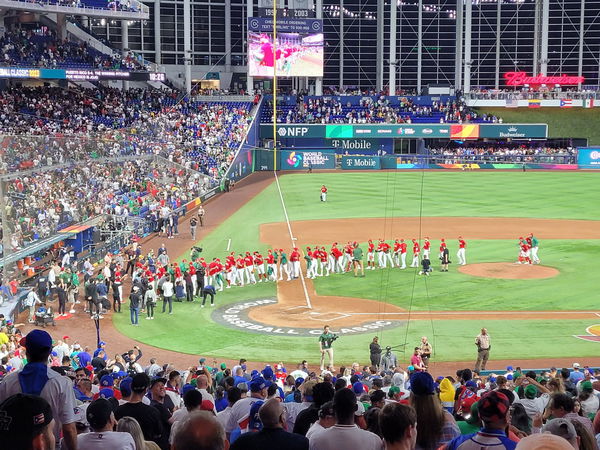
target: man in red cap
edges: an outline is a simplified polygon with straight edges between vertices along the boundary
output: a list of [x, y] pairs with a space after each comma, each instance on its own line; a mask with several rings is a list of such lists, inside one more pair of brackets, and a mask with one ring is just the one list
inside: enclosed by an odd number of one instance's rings
[[300, 275], [300, 253], [298, 248], [294, 247], [293, 251], [290, 254], [290, 262], [292, 266], [292, 277], [295, 279], [299, 277]]
[[462, 236], [459, 236], [458, 239], [459, 248], [457, 253], [458, 263], [460, 265], [466, 265], [466, 248], [467, 244], [465, 240], [464, 240]]
[[34, 329], [21, 339], [20, 345], [26, 348], [26, 353], [28, 364], [22, 369], [8, 374], [0, 384], [0, 403], [15, 394], [23, 393], [42, 397], [49, 403], [55, 420], [54, 435], [58, 442], [62, 431], [66, 449], [76, 449], [77, 434], [75, 425], [76, 419], [75, 413], [76, 401], [72, 383], [68, 377], [63, 377], [57, 372], [49, 368], [47, 364], [49, 356], [52, 350], [52, 339], [46, 331]]

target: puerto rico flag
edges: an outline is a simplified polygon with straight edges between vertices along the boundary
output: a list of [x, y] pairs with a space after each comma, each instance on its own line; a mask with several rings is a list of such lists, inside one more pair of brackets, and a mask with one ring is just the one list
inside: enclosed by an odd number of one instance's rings
[[570, 99], [561, 99], [560, 102], [560, 107], [563, 108], [569, 108], [573, 107], [572, 100]]

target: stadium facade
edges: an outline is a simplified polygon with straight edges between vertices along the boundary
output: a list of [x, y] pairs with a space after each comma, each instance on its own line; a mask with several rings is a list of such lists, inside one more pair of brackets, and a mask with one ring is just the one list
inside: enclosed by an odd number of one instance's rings
[[[284, 86], [317, 88], [344, 87], [380, 90], [392, 86], [398, 91], [418, 91], [432, 85], [457, 87], [461, 90], [505, 88], [503, 73], [516, 71], [536, 74], [585, 76], [585, 86], [600, 87], [600, 0], [474, 0], [470, 2], [447, 0], [398, 0], [393, 9], [388, 0], [315, 0], [316, 4], [308, 5], [316, 18], [322, 18], [325, 38], [324, 75], [322, 80], [282, 80]], [[93, 32], [117, 45], [122, 45], [125, 34], [128, 47], [165, 67], [170, 76], [183, 81], [186, 76], [184, 66], [189, 63], [192, 78], [196, 80], [216, 80], [205, 84], [223, 87], [269, 87], [268, 80], [247, 78], [247, 18], [259, 14], [259, 0], [159, 0], [144, 3], [150, 7], [150, 19], [142, 22], [132, 22], [89, 19]], [[291, 6], [291, 0], [280, 0], [284, 6]]]

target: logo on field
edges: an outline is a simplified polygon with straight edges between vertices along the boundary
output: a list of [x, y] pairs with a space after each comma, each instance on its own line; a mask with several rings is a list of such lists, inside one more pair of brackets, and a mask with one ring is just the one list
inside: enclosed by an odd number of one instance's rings
[[302, 161], [302, 155], [298, 153], [294, 152], [291, 152], [287, 160], [288, 165], [292, 166], [295, 168], [299, 167]]
[[587, 335], [574, 335], [576, 338], [592, 342], [600, 342], [600, 324], [596, 324], [586, 328]]

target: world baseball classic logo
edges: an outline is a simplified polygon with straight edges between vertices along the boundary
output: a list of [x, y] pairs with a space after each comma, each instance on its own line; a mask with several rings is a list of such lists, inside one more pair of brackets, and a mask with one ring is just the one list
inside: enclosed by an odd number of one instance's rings
[[287, 160], [287, 164], [295, 168], [299, 167], [302, 162], [302, 155], [298, 153], [294, 152], [291, 152]]

